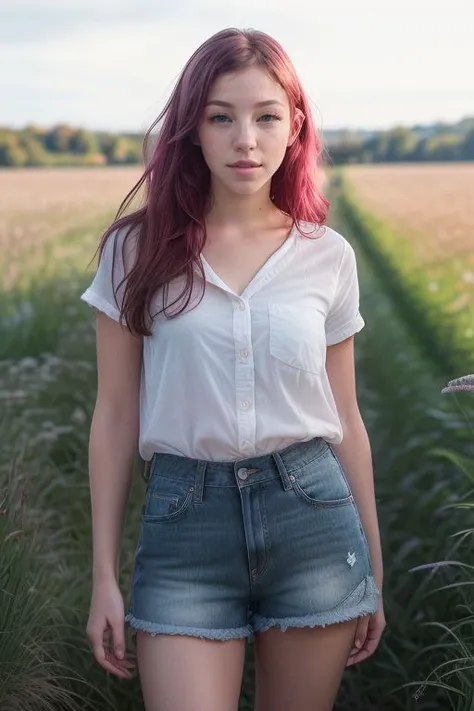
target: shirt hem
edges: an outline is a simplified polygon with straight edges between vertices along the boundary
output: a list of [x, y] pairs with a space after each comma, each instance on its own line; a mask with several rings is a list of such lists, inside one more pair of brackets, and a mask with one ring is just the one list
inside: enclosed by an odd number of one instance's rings
[[361, 331], [365, 327], [365, 322], [359, 313], [357, 316], [341, 328], [327, 335], [326, 340], [327, 345], [334, 345]]
[[104, 313], [115, 321], [119, 322], [120, 318], [120, 313], [117, 308], [113, 306], [106, 301], [104, 299], [88, 289], [79, 298], [86, 303], [92, 308], [96, 308]]

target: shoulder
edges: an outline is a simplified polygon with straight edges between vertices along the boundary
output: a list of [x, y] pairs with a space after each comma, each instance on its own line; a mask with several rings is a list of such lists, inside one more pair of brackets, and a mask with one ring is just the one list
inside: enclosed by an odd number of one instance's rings
[[108, 265], [113, 266], [121, 271], [129, 272], [132, 267], [137, 255], [139, 240], [139, 227], [132, 225], [126, 225], [113, 228], [104, 240], [102, 257]]
[[353, 248], [349, 241], [340, 233], [334, 229], [326, 225], [320, 225], [308, 222], [300, 222], [298, 233], [299, 241], [302, 246], [302, 252], [308, 257], [312, 254], [317, 254], [319, 260], [323, 254], [327, 261], [331, 263], [337, 268], [340, 266], [343, 260], [347, 255], [351, 256], [354, 252]]

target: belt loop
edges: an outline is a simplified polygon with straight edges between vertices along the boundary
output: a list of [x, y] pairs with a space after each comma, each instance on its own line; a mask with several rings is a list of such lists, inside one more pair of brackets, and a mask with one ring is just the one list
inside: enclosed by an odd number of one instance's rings
[[282, 481], [283, 487], [285, 491], [292, 489], [292, 485], [289, 478], [285, 465], [279, 453], [275, 451], [272, 455], [280, 475]]
[[195, 475], [194, 490], [194, 501], [201, 503], [203, 499], [203, 490], [206, 470], [207, 466], [207, 461], [199, 460], [197, 464]]
[[150, 476], [151, 469], [153, 461], [154, 455], [153, 455], [151, 460], [144, 460], [142, 475], [143, 479], [148, 483]]

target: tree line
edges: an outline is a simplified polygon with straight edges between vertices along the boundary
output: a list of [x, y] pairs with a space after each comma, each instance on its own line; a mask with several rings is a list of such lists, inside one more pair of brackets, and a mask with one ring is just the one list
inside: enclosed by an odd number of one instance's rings
[[389, 130], [370, 133], [366, 132], [330, 131], [327, 149], [330, 161], [334, 164], [391, 162], [466, 161], [474, 160], [474, 118], [467, 118], [455, 124], [438, 123], [431, 126], [419, 126], [411, 128], [403, 126], [397, 126]]
[[[390, 130], [370, 132], [366, 131], [329, 130], [322, 133], [329, 163], [336, 165], [353, 163], [448, 161], [463, 161], [474, 160], [474, 118], [466, 118], [456, 124], [435, 124], [431, 126], [417, 126], [413, 127], [397, 126]], [[22, 129], [0, 128], [0, 167], [91, 165], [121, 165], [142, 163], [143, 159], [143, 136], [139, 134], [120, 134], [92, 131], [63, 124], [59, 124], [50, 128], [29, 125]]]
[[142, 160], [142, 150], [143, 136], [132, 134], [116, 134], [104, 132], [95, 132], [63, 124], [59, 124], [51, 128], [45, 128], [30, 125], [22, 129], [0, 128], [0, 166], [9, 167], [75, 165], [101, 165], [136, 164]]

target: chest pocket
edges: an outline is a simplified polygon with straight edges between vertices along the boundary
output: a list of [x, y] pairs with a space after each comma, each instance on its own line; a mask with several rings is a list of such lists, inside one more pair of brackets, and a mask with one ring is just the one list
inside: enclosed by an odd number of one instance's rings
[[323, 320], [318, 310], [307, 307], [290, 306], [283, 304], [268, 304], [269, 324], [269, 349], [272, 356], [282, 362], [291, 367], [317, 375], [321, 373], [325, 365], [326, 345]]

